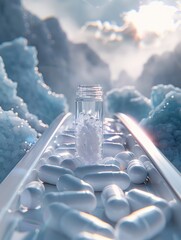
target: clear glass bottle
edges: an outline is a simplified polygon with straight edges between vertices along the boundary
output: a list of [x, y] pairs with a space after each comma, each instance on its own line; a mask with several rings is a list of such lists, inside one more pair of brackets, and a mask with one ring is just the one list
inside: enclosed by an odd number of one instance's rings
[[100, 161], [102, 157], [102, 151], [103, 129], [103, 94], [102, 87], [99, 85], [88, 86], [80, 85], [77, 90], [76, 95], [75, 119], [76, 133], [76, 146], [77, 154], [80, 159], [85, 164], [94, 164]]

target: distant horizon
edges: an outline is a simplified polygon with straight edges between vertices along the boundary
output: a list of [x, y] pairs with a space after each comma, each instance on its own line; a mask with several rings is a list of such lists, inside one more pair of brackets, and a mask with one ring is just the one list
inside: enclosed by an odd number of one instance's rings
[[108, 0], [104, 1], [98, 0], [80, 0], [76, 1], [70, 0], [65, 1], [51, 0], [43, 0], [43, 8], [41, 7], [42, 0], [22, 0], [24, 6], [35, 14], [37, 14], [40, 18], [44, 18], [53, 16], [57, 18], [71, 41], [76, 42], [85, 42], [109, 65], [112, 80], [118, 80], [121, 72], [126, 72], [133, 82], [141, 75], [145, 64], [152, 55], [156, 54], [161, 55], [167, 51], [173, 51], [177, 44], [181, 41], [179, 37], [181, 26], [181, 4], [177, 1], [170, 0], [144, 1], [131, 1]]

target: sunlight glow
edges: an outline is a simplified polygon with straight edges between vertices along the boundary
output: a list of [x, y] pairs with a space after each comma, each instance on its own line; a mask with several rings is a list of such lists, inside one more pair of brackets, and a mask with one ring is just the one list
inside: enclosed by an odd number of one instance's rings
[[139, 11], [132, 10], [126, 13], [126, 14], [124, 18], [125, 21], [128, 26], [132, 26], [136, 31], [137, 38], [141, 40], [142, 39], [148, 34], [152, 34], [156, 36], [162, 36], [166, 33], [175, 31], [177, 26], [177, 24], [174, 19], [176, 19], [174, 17], [177, 11], [177, 8], [173, 6], [167, 5], [162, 2], [158, 1], [154, 1], [149, 4], [140, 6], [140, 7]]

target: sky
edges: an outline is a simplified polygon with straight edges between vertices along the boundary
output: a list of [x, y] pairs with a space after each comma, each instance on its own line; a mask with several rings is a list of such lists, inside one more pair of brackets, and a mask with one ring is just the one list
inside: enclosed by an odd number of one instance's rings
[[147, 60], [154, 54], [160, 55], [167, 51], [172, 51], [179, 42], [179, 37], [181, 29], [181, 2], [176, 0], [154, 0], [156, 1], [144, 0], [73, 0], [22, 0], [25, 7], [40, 17], [45, 18], [51, 16], [55, 16], [59, 19], [60, 23], [70, 39], [75, 42], [86, 42], [90, 47], [94, 49], [105, 62], [109, 64], [112, 80], [118, 79], [121, 72], [125, 71], [134, 81], [140, 76]]

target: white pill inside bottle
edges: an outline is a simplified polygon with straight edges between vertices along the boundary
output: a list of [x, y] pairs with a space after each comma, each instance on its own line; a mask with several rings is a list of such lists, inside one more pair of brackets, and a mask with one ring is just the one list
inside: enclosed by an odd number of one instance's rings
[[102, 191], [107, 185], [114, 184], [118, 185], [122, 190], [124, 190], [128, 188], [130, 184], [130, 179], [127, 173], [120, 171], [118, 172], [101, 172], [89, 174], [84, 177], [83, 180], [91, 185], [94, 189], [94, 191]]
[[96, 208], [97, 202], [95, 195], [92, 192], [88, 191], [68, 191], [66, 192], [51, 192], [46, 194], [43, 200], [43, 205], [45, 206], [54, 202], [57, 202], [66, 204], [71, 207], [81, 211], [88, 212], [90, 213], [91, 212]]
[[125, 197], [124, 192], [118, 186], [113, 184], [114, 185], [109, 185], [104, 188], [102, 193], [101, 196], [102, 201], [105, 208], [105, 213], [108, 218], [109, 219], [114, 222], [116, 222], [123, 217], [128, 216], [126, 215], [130, 214], [130, 207], [128, 201]]
[[135, 212], [128, 216], [123, 218], [117, 223], [115, 232], [116, 238], [116, 240], [121, 240], [119, 239], [128, 240], [134, 239], [135, 240], [140, 240], [151, 239], [163, 230], [166, 224], [165, 216], [164, 216], [162, 212], [158, 207], [154, 206], [150, 206], [141, 209]]
[[94, 191], [91, 185], [80, 179], [74, 176], [69, 174], [64, 174], [66, 175], [61, 176], [58, 180], [56, 185], [58, 190], [58, 191], [62, 192], [60, 191], [89, 191], [93, 193]]
[[81, 212], [72, 208], [71, 208], [64, 204], [59, 203], [55, 203], [50, 205], [45, 209], [44, 214], [44, 221], [47, 226], [55, 230], [64, 233], [68, 238], [72, 239], [79, 235], [83, 231], [92, 233], [102, 235], [109, 238], [113, 238], [114, 236], [114, 229], [107, 223], [94, 216], [84, 212]]
[[136, 159], [137, 160], [132, 160], [128, 163], [127, 172], [129, 176], [132, 183], [139, 184], [143, 183], [146, 179], [147, 178], [147, 174], [148, 174], [146, 169], [144, 165], [141, 161]]
[[33, 182], [28, 183], [25, 187], [20, 194], [20, 204], [24, 207], [28, 208], [29, 209], [33, 209], [37, 208], [41, 206], [41, 203], [42, 199], [45, 189], [44, 185], [40, 182], [36, 181], [31, 181]]
[[56, 185], [57, 182], [59, 177], [65, 174], [72, 174], [73, 176], [73, 172], [69, 169], [58, 166], [51, 165], [47, 164], [44, 165], [39, 168], [38, 175], [39, 179], [44, 182], [47, 183], [51, 184]]
[[85, 232], [80, 233], [77, 237], [76, 235], [75, 239], [74, 237], [73, 240], [113, 240], [113, 238], [109, 238], [104, 236], [93, 233]]
[[98, 165], [89, 165], [77, 167], [74, 172], [76, 177], [82, 178], [88, 174], [93, 173], [104, 172], [106, 172], [111, 171], [109, 172], [116, 171], [120, 171], [119, 167], [115, 165], [111, 164], [98, 164], [100, 165], [96, 164]]
[[155, 195], [151, 193], [143, 191], [143, 190], [136, 189], [132, 189], [125, 194], [128, 201], [130, 205], [132, 211], [135, 211], [142, 208], [150, 205], [154, 205], [160, 208], [164, 214], [167, 221], [167, 222], [170, 220], [171, 216], [171, 209], [169, 204], [165, 199], [158, 197]]

